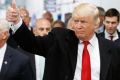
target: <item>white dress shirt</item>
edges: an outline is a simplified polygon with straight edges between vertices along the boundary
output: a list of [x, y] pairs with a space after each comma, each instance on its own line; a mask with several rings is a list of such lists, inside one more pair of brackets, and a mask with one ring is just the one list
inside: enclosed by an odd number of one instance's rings
[[41, 56], [37, 55], [35, 55], [35, 62], [36, 66], [35, 64], [36, 68], [36, 80], [43, 80], [44, 67], [45, 63], [45, 58]]
[[[118, 35], [117, 31], [115, 31], [113, 35], [112, 33], [113, 39], [113, 41], [117, 40], [119, 38]], [[105, 38], [109, 40], [111, 40], [110, 37], [111, 35], [110, 34], [106, 32], [106, 29], [105, 32]]]
[[1, 69], [3, 62], [4, 57], [7, 45], [6, 43], [1, 49], [0, 47], [0, 72], [1, 70]]
[[[98, 40], [96, 36], [95, 34], [89, 42], [91, 43], [87, 45], [89, 46], [87, 46], [90, 56], [91, 70], [91, 80], [100, 80], [100, 56], [99, 47]], [[83, 41], [80, 41], [78, 45], [78, 51], [77, 62], [75, 71], [74, 80], [81, 80], [81, 76], [82, 62], [82, 54], [84, 46], [83, 42], [82, 44]]]

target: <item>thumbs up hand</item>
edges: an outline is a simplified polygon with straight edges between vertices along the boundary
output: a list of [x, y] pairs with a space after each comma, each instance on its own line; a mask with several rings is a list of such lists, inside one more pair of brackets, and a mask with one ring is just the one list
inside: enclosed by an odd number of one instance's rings
[[14, 10], [15, 9], [17, 8], [16, 1], [17, 0], [12, 0], [11, 6]]
[[6, 13], [6, 17], [7, 21], [11, 22], [14, 26], [16, 24], [19, 23], [20, 20], [19, 11], [16, 5], [16, 0], [12, 0], [11, 6], [7, 9]]

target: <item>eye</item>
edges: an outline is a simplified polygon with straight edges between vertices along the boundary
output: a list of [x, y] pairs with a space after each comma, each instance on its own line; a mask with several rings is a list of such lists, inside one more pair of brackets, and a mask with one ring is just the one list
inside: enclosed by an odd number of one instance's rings
[[80, 21], [76, 19], [76, 20], [73, 21], [76, 23], [78, 23]]
[[39, 28], [40, 31], [43, 31], [45, 29], [43, 28]]
[[86, 21], [85, 20], [81, 20], [81, 23], [86, 23]]
[[112, 24], [116, 24], [118, 22], [111, 22]]
[[105, 22], [108, 24], [111, 22], [107, 21]]
[[50, 31], [50, 28], [46, 28], [46, 31]]

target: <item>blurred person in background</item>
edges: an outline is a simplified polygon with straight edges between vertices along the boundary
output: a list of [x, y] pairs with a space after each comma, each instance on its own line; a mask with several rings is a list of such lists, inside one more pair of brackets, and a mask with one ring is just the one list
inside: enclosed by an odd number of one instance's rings
[[48, 35], [48, 34], [51, 30], [52, 29], [50, 21], [46, 19], [42, 18], [38, 19], [37, 18], [35, 25], [33, 29], [33, 32], [35, 36], [43, 36]]
[[51, 12], [49, 11], [45, 11], [42, 16], [42, 18], [44, 18], [50, 21], [51, 25], [52, 24], [54, 20], [53, 21], [53, 16]]
[[96, 33], [100, 33], [104, 31], [104, 24], [103, 23], [104, 19], [105, 11], [103, 7], [97, 7], [99, 11], [99, 15], [100, 21], [99, 25], [95, 31]]
[[74, 24], [72, 19], [71, 17], [68, 21], [67, 25], [67, 29], [73, 30], [73, 28]]
[[107, 10], [104, 17], [104, 22], [103, 23], [105, 28], [104, 32], [100, 33], [99, 36], [106, 38], [106, 39], [114, 41], [120, 38], [120, 33], [117, 29], [117, 28], [119, 24], [120, 18], [120, 14], [118, 10], [114, 8], [111, 8]]
[[72, 15], [72, 14], [73, 13], [69, 12], [65, 14], [65, 26], [67, 26], [68, 22]]
[[65, 28], [65, 23], [64, 22], [60, 20], [57, 20], [53, 22], [52, 26], [53, 28], [58, 27]]

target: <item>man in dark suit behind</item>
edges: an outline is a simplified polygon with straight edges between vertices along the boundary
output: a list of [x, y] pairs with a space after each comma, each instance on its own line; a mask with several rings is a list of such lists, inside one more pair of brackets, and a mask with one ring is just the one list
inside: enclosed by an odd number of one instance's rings
[[34, 74], [34, 80], [36, 80], [36, 72], [35, 61], [35, 57], [34, 56], [36, 55], [29, 53], [31, 52], [28, 52], [24, 50], [21, 48], [20, 47], [16, 42], [12, 36], [12, 33], [10, 28], [9, 33], [10, 34], [7, 40], [7, 44], [11, 47], [26, 55], [28, 56], [30, 60], [30, 64], [32, 68], [32, 70]]
[[16, 50], [7, 45], [7, 43], [6, 42], [9, 36], [9, 24], [6, 20], [0, 19], [0, 80], [34, 80], [33, 73], [33, 71], [31, 69], [30, 62], [29, 58], [25, 55], [24, 55]]
[[105, 14], [103, 23], [105, 28], [104, 32], [100, 33], [99, 36], [103, 37], [109, 40], [115, 41], [120, 38], [120, 33], [117, 29], [117, 28], [119, 24], [120, 18], [120, 14], [118, 10], [114, 8], [111, 8], [107, 10]]
[[90, 63], [89, 70], [90, 72], [89, 77], [92, 77], [84, 80], [87, 80], [120, 80], [120, 59], [119, 61], [120, 54], [117, 53], [117, 49], [112, 42], [100, 37], [96, 36], [94, 32], [99, 23], [98, 13], [99, 13], [97, 8], [95, 5], [87, 3], [85, 3], [78, 5], [74, 10], [72, 16], [72, 18], [74, 25], [72, 29], [75, 31], [61, 28], [54, 28], [47, 36], [43, 37], [36, 37], [25, 27], [24, 23], [22, 24], [22, 22], [19, 17], [18, 14], [13, 16], [12, 14], [15, 12], [16, 14], [16, 10], [14, 7], [12, 12], [12, 10], [8, 10], [6, 19], [11, 22], [14, 22], [14, 26], [17, 24], [21, 25], [19, 28], [19, 26], [15, 27], [12, 27], [12, 29], [15, 33], [13, 36], [14, 38], [21, 47], [26, 50], [30, 52], [42, 55], [47, 58], [46, 59], [45, 70], [43, 80], [83, 80], [81, 77], [83, 75], [82, 72], [82, 71], [84, 67], [82, 67], [82, 55], [84, 44], [82, 44], [86, 41], [89, 41], [88, 47], [88, 50], [90, 58]]

